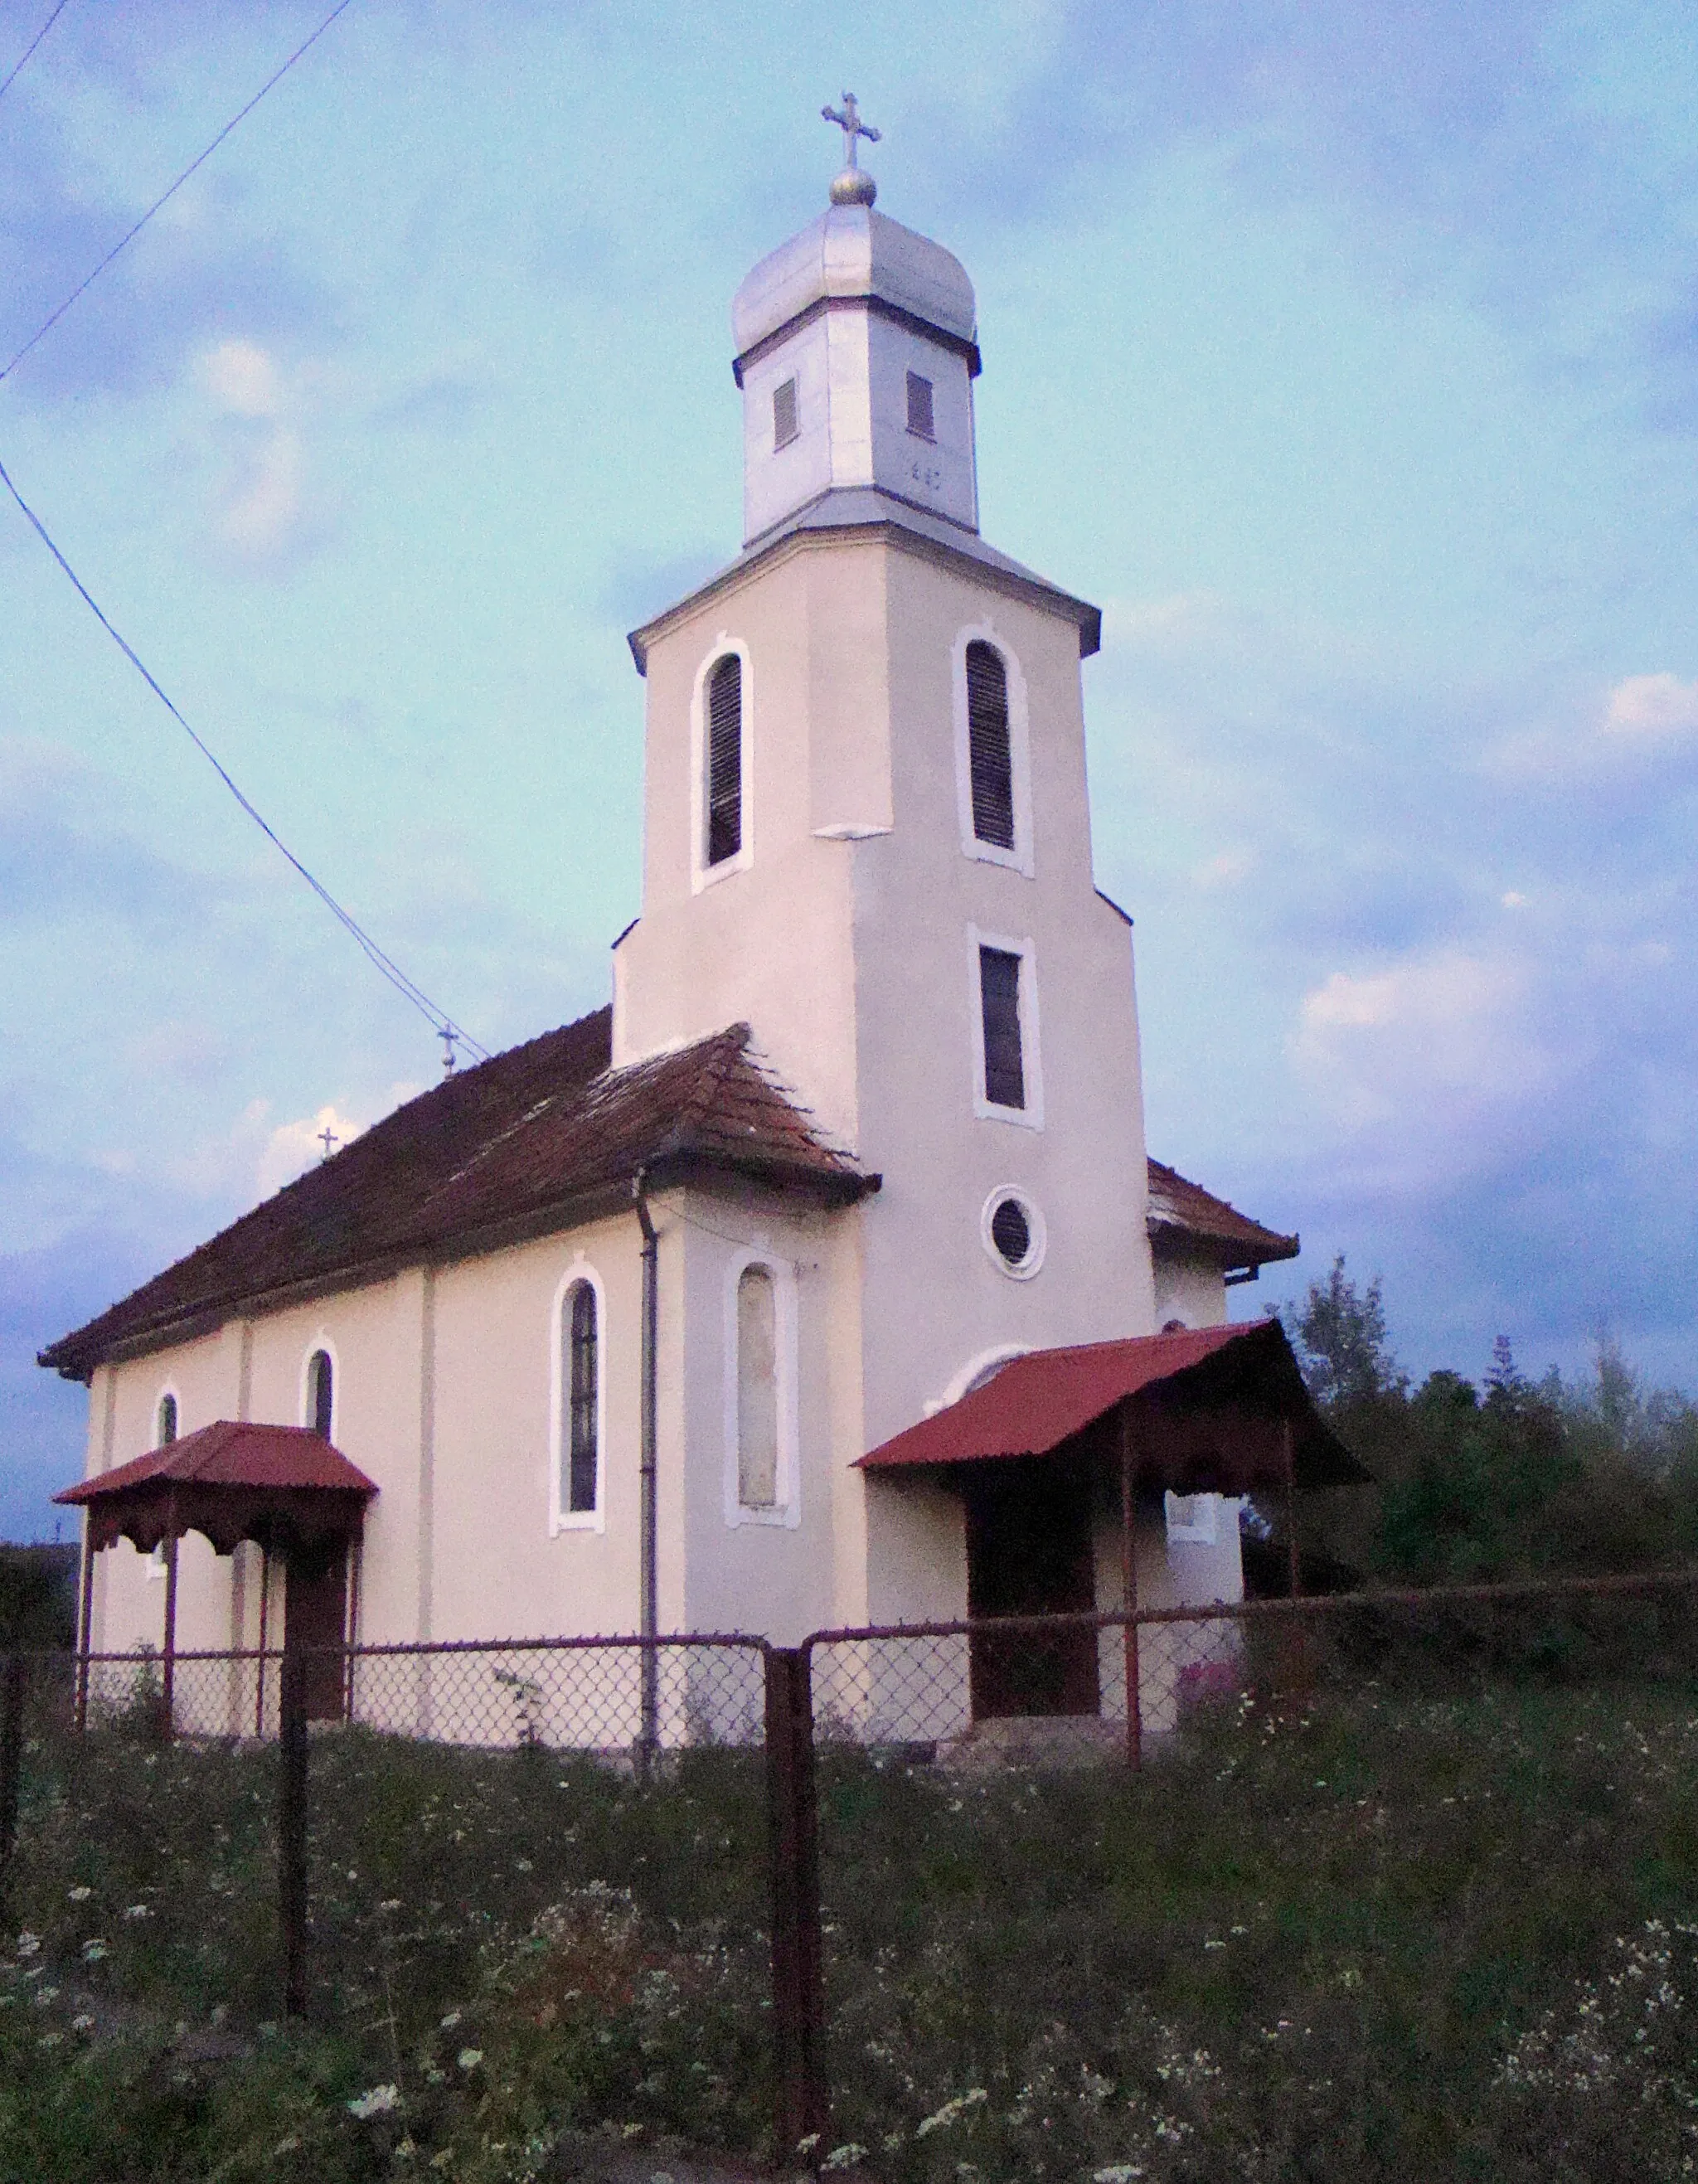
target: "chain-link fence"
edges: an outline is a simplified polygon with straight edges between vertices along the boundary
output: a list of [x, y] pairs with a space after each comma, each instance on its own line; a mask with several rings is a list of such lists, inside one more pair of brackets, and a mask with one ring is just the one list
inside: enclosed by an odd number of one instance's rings
[[[745, 1638], [406, 1646], [309, 1652], [15, 1658], [0, 1666], [0, 1924], [53, 1973], [35, 1987], [97, 2029], [136, 2006], [253, 2025], [288, 2012], [342, 2031], [425, 2103], [456, 2068], [448, 2028], [518, 2008], [527, 2037], [593, 2005], [598, 2030], [628, 2027], [629, 2071], [597, 2080], [633, 2122], [748, 2148], [872, 2147], [892, 2177], [1111, 2170], [1165, 2176], [1184, 2136], [1263, 2128], [1221, 2104], [1239, 2081], [1336, 2138], [1349, 2120], [1327, 2104], [1387, 2020], [1522, 2025], [1534, 2041], [1581, 1958], [1668, 1912], [1659, 1877], [1698, 1875], [1698, 1572], [1669, 1575], [821, 1632], [792, 1650]], [[1483, 2032], [1445, 2066], [1484, 2115], [1530, 2062]], [[1330, 2048], [1275, 2069], [1300, 2025]], [[1617, 2126], [1638, 2147], [1645, 2103]]]

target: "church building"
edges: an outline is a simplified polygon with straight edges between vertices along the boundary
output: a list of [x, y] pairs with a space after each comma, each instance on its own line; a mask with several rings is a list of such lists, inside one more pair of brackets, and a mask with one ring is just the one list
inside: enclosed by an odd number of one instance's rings
[[1100, 610], [990, 546], [978, 532], [973, 387], [981, 366], [973, 286], [948, 250], [877, 212], [846, 101], [848, 160], [825, 211], [749, 273], [732, 306], [744, 461], [743, 547], [734, 560], [630, 637], [647, 701], [641, 915], [614, 945], [610, 1006], [445, 1078], [42, 1357], [92, 1391], [86, 1479], [85, 1641], [103, 1651], [656, 1631], [755, 1631], [791, 1643], [811, 1630], [1054, 1607], [1239, 1596], [1238, 1495], [1345, 1476], [1274, 1323], [1228, 1327], [1226, 1289], [1298, 1248], [1146, 1156], [1131, 919], [1094, 884], [1081, 669], [1100, 644]]

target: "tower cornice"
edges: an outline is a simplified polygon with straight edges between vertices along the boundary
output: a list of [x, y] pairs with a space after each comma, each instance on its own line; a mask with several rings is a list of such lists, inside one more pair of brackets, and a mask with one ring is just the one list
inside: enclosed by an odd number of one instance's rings
[[803, 552], [843, 543], [882, 543], [970, 577], [983, 585], [1072, 622], [1077, 627], [1080, 659], [1090, 657], [1100, 649], [1101, 610], [1043, 578], [988, 545], [977, 534], [876, 488], [839, 488], [824, 493], [754, 543], [732, 562], [682, 599], [628, 634], [628, 641], [638, 673], [646, 674], [649, 646], [708, 602], [739, 589], [751, 578]]

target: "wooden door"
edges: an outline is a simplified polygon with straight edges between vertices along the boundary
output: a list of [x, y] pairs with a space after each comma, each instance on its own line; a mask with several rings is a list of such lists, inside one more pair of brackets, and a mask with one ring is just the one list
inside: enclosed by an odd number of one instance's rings
[[[1091, 1479], [1085, 1467], [1050, 1459], [1005, 1459], [983, 1463], [967, 1492], [968, 1613], [972, 1618], [1087, 1611], [1094, 1607]], [[1100, 1706], [1096, 1632], [1085, 1629], [1060, 1635], [975, 1633], [969, 1647], [973, 1718], [1096, 1714]]]
[[[286, 1650], [338, 1648], [345, 1644], [348, 1604], [348, 1556], [345, 1550], [335, 1552], [327, 1562], [292, 1559], [287, 1568], [284, 1641]], [[310, 1651], [306, 1663], [306, 1709], [309, 1720], [341, 1719], [345, 1714], [344, 1657], [334, 1651]]]

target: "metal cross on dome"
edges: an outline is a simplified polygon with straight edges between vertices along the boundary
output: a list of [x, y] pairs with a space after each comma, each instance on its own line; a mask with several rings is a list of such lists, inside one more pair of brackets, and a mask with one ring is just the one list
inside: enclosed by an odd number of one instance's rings
[[843, 95], [843, 107], [837, 109], [828, 105], [821, 109], [821, 117], [842, 129], [845, 140], [845, 164], [849, 169], [858, 168], [858, 138], [864, 136], [871, 143], [880, 141], [882, 131], [860, 120], [855, 94], [846, 91]]

